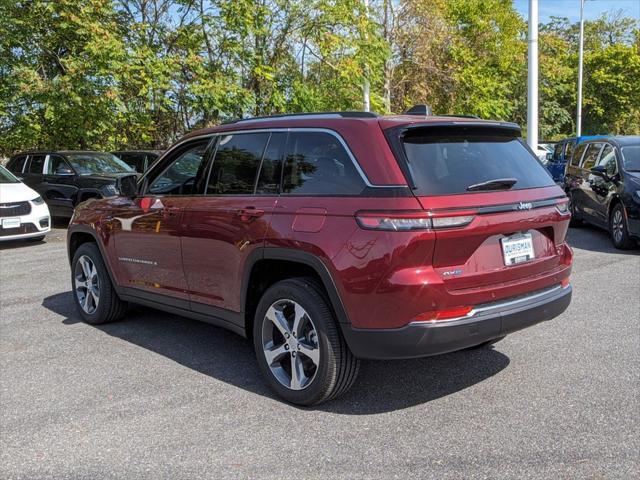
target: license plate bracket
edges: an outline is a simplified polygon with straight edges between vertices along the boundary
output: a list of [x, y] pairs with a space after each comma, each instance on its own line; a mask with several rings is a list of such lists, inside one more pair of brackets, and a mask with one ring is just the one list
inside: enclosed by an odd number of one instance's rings
[[504, 262], [506, 266], [511, 266], [530, 261], [535, 258], [535, 254], [533, 246], [532, 235], [529, 233], [522, 233], [502, 238], [501, 241]]
[[15, 228], [19, 228], [21, 225], [21, 221], [20, 217], [7, 217], [9, 218], [4, 218], [1, 220], [2, 228], [6, 229]]

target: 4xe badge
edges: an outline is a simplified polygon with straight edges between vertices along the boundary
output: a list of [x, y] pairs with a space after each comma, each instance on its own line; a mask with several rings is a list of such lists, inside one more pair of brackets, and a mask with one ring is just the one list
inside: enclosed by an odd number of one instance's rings
[[526, 210], [530, 210], [533, 208], [533, 204], [529, 202], [520, 202], [516, 207], [517, 210], [522, 211]]

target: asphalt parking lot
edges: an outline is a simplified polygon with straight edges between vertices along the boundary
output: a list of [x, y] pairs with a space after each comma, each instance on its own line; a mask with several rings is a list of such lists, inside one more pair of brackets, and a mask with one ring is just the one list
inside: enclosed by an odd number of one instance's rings
[[0, 478], [155, 478], [190, 479], [205, 478], [637, 478], [640, 474], [639, 368], [640, 348], [640, 250], [620, 252], [613, 249], [606, 233], [588, 227], [569, 231], [575, 254], [573, 303], [560, 318], [510, 336], [492, 349], [468, 351], [412, 361], [364, 362], [357, 384], [345, 397], [314, 409], [295, 408], [276, 399], [261, 379], [248, 341], [213, 326], [142, 308], [133, 309], [124, 321], [96, 328], [80, 322], [72, 304], [63, 229], [56, 229], [44, 244], [14, 243], [0, 247], [0, 350], [1, 354], [0, 441], [1, 449]]

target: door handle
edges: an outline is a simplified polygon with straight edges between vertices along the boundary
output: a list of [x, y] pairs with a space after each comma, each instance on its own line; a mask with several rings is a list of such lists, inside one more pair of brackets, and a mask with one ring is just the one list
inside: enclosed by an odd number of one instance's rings
[[256, 218], [260, 217], [265, 213], [264, 210], [253, 208], [255, 207], [247, 207], [237, 211], [237, 216], [239, 216], [241, 221], [245, 222], [249, 222]]

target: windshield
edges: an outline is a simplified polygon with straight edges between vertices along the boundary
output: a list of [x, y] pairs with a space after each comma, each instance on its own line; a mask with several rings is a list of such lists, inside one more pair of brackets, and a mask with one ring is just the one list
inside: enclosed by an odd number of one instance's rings
[[436, 195], [457, 194], [480, 190], [499, 190], [510, 189], [515, 190], [549, 186], [555, 184], [547, 171], [525, 146], [519, 138], [495, 129], [479, 128], [462, 131], [458, 129], [431, 127], [409, 130], [403, 138], [404, 146], [412, 175], [416, 185], [418, 195]]
[[14, 176], [7, 170], [2, 166], [0, 166], [0, 183], [19, 183], [19, 180]]
[[640, 145], [633, 145], [629, 146], [621, 147], [621, 151], [623, 156], [623, 162], [624, 170], [631, 171], [640, 171]]
[[109, 153], [93, 152], [88, 153], [81, 153], [65, 154], [67, 158], [77, 173], [81, 175], [107, 173], [134, 173], [135, 171], [123, 161], [114, 155]]

